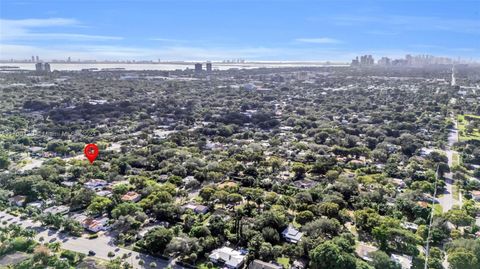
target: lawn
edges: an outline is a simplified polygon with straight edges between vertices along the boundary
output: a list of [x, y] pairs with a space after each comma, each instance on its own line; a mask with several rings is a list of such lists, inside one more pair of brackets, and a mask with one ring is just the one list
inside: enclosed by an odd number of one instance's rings
[[299, 229], [303, 226], [301, 224], [296, 221], [296, 219], [294, 219], [294, 221], [292, 223], [293, 227], [297, 228], [295, 229]]
[[480, 130], [479, 128], [475, 128], [474, 127], [473, 132], [467, 134], [466, 132], [466, 128], [469, 123], [469, 122], [466, 118], [467, 116], [473, 118], [480, 120], [480, 116], [473, 115], [469, 114], [464, 114], [466, 115], [458, 115], [457, 118], [458, 122], [459, 138], [460, 141], [475, 140], [480, 140]]
[[289, 258], [283, 257], [279, 258], [277, 258], [277, 263], [283, 266], [283, 268], [287, 268], [291, 267], [289, 265], [289, 260], [290, 262]]
[[443, 214], [443, 209], [441, 205], [439, 204], [435, 204], [433, 205], [434, 215], [439, 215]]
[[455, 185], [453, 185], [452, 188], [452, 195], [455, 200], [459, 200], [459, 187]]
[[452, 166], [456, 166], [460, 165], [460, 158], [458, 153], [457, 152], [453, 152], [452, 155]]

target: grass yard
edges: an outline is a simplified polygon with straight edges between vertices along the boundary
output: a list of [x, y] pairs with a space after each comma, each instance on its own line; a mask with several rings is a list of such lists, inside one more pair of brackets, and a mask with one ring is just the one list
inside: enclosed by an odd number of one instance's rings
[[480, 116], [473, 115], [469, 114], [464, 114], [466, 115], [459, 115], [457, 116], [459, 136], [459, 140], [461, 141], [476, 140], [480, 140], [480, 129], [475, 127], [471, 133], [467, 133], [467, 127], [469, 123], [469, 121], [465, 118], [468, 117], [478, 119], [480, 122]]
[[455, 200], [459, 200], [459, 187], [455, 185], [453, 185], [452, 188], [452, 195]]
[[456, 166], [460, 165], [460, 157], [458, 153], [457, 152], [453, 152], [452, 157], [452, 166]]
[[441, 205], [439, 204], [435, 204], [433, 205], [434, 215], [441, 215], [443, 213], [443, 209]]
[[283, 257], [279, 258], [277, 258], [277, 263], [283, 266], [283, 268], [287, 268], [291, 267], [289, 265], [289, 260], [290, 262], [289, 258]]

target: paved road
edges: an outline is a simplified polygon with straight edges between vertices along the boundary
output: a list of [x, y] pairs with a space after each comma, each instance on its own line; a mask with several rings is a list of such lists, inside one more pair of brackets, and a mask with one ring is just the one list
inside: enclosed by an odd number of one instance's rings
[[[455, 205], [461, 205], [461, 201], [454, 199], [453, 194], [453, 178], [452, 180], [453, 173], [446, 173], [445, 176], [445, 190], [439, 198], [437, 199], [442, 207], [444, 213], [451, 209]], [[448, 138], [448, 145], [445, 151], [448, 159], [448, 164], [450, 168], [452, 168], [453, 160], [453, 155], [454, 151], [451, 149], [454, 143], [458, 142], [458, 131], [456, 127], [456, 121], [455, 124], [455, 128], [450, 131]]]
[[[437, 199], [441, 205], [444, 213], [451, 209], [455, 205], [462, 205], [462, 196], [460, 193], [459, 197], [460, 201], [453, 198], [453, 178], [452, 180], [453, 173], [447, 173], [445, 176], [445, 184], [446, 182], [445, 190], [442, 196]], [[458, 142], [458, 134], [457, 123], [454, 119], [454, 128], [450, 132], [448, 138], [448, 145], [445, 151], [448, 159], [448, 164], [451, 169], [453, 165], [453, 155], [456, 151], [452, 150], [454, 143]], [[442, 265], [445, 268], [449, 268], [448, 255], [445, 255]], [[450, 222], [449, 224], [450, 228], [455, 228]], [[476, 222], [480, 223], [480, 217]]]
[[[115, 253], [115, 257], [121, 257], [125, 254], [132, 253], [130, 257], [126, 261], [133, 265], [134, 268], [153, 268], [149, 266], [151, 262], [155, 262], [158, 266], [154, 268], [165, 268], [169, 265], [176, 269], [183, 269], [183, 267], [177, 265], [173, 265], [173, 261], [168, 261], [125, 249], [116, 247], [111, 242], [110, 244], [111, 238], [105, 235], [100, 236], [94, 239], [81, 238], [73, 237], [55, 230], [42, 227], [40, 223], [31, 221], [30, 219], [22, 220], [19, 218], [2, 211], [0, 211], [0, 226], [5, 226], [2, 221], [7, 221], [7, 225], [13, 223], [20, 225], [25, 228], [30, 228], [37, 231], [36, 240], [39, 240], [42, 236], [45, 242], [61, 242], [62, 249], [65, 249], [87, 254], [89, 250], [93, 250], [96, 254], [95, 257], [106, 260], [110, 260], [107, 253], [111, 252]], [[142, 266], [138, 265], [139, 260], [144, 260], [144, 265]]]

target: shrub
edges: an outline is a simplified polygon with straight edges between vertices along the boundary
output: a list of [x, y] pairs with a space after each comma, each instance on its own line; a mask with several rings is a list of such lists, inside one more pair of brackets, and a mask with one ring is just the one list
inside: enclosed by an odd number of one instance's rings
[[94, 234], [92, 234], [88, 236], [89, 239], [93, 239], [98, 238], [98, 234], [96, 233]]

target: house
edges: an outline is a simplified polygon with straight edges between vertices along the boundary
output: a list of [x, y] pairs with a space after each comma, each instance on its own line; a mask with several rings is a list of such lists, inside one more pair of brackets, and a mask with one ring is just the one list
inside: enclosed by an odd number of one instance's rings
[[105, 180], [97, 179], [92, 179], [90, 180], [83, 185], [87, 188], [92, 189], [102, 188], [108, 185], [108, 184]]
[[187, 185], [197, 180], [195, 178], [194, 176], [188, 176], [184, 178], [183, 179], [182, 181], [184, 185]]
[[57, 156], [58, 155], [54, 152], [43, 152], [42, 157], [45, 158], [53, 158]]
[[158, 179], [160, 182], [166, 182], [168, 180], [169, 176], [165, 174], [163, 174], [159, 176]]
[[401, 223], [401, 225], [403, 228], [416, 232], [415, 231], [419, 230], [418, 229], [418, 225], [414, 223], [408, 222]]
[[100, 190], [102, 191], [98, 191], [95, 193], [99, 196], [105, 197], [109, 197], [112, 196], [112, 192], [108, 190]]
[[424, 201], [417, 201], [417, 205], [418, 205], [423, 208], [427, 208], [429, 207], [429, 203]]
[[217, 249], [213, 250], [211, 254], [209, 256], [209, 260], [214, 263], [220, 266], [224, 266], [230, 269], [237, 269], [242, 267], [246, 258], [246, 255], [241, 253], [241, 252], [228, 247], [224, 247]]
[[472, 191], [471, 193], [472, 197], [475, 201], [480, 202], [480, 191], [474, 190], [476, 191]]
[[268, 263], [260, 260], [254, 260], [249, 264], [248, 269], [282, 269], [284, 268], [280, 265], [272, 263]]
[[200, 214], [206, 214], [209, 210], [210, 209], [206, 206], [202, 205], [190, 204], [188, 204], [182, 207], [185, 209], [190, 209], [195, 212], [193, 213]]
[[209, 210], [210, 209], [206, 206], [202, 205], [197, 205], [195, 209], [194, 210], [195, 213], [200, 214], [206, 214]]
[[42, 147], [32, 146], [33, 147], [29, 147], [28, 150], [30, 151], [30, 155], [32, 156], [39, 157], [41, 156], [40, 151], [44, 150], [43, 149]]
[[412, 257], [410, 256], [403, 255], [391, 254], [390, 259], [391, 257], [391, 260], [396, 262], [400, 264], [402, 269], [411, 269], [412, 267]]
[[67, 187], [72, 187], [77, 183], [74, 181], [62, 181], [61, 184]]
[[304, 234], [300, 232], [292, 226], [288, 226], [282, 233], [282, 235], [287, 242], [294, 243], [298, 243], [301, 239], [303, 235]]
[[141, 199], [141, 195], [138, 193], [134, 191], [129, 191], [121, 197], [121, 200], [127, 202], [137, 202]]
[[45, 213], [58, 214], [64, 215], [68, 213], [70, 211], [70, 207], [61, 205], [62, 206], [53, 206], [44, 210], [43, 212]]
[[27, 207], [32, 207], [40, 209], [43, 207], [43, 203], [39, 201], [35, 202], [31, 202], [26, 204]]
[[23, 195], [15, 195], [17, 196], [10, 197], [8, 200], [10, 204], [15, 206], [19, 206], [19, 207], [24, 205], [27, 199], [27, 197]]
[[84, 228], [92, 232], [95, 232], [104, 231], [108, 229], [107, 224], [109, 219], [105, 217], [99, 218], [90, 218], [88, 217], [82, 222], [81, 223]]
[[365, 166], [365, 162], [361, 161], [362, 160], [352, 159], [354, 160], [350, 160], [348, 163], [351, 167], [358, 168], [364, 166]]
[[374, 246], [368, 245], [367, 244], [363, 242], [359, 242], [359, 243], [356, 247], [355, 251], [359, 257], [366, 261], [372, 261], [372, 259], [369, 254], [378, 250], [378, 248]]
[[406, 187], [406, 186], [405, 182], [401, 179], [397, 178], [391, 178], [391, 180], [390, 178], [391, 182], [399, 188], [402, 189]]
[[303, 189], [310, 189], [314, 187], [319, 183], [317, 182], [312, 180], [306, 179], [302, 179], [304, 180], [299, 180], [292, 183], [296, 188]]
[[306, 268], [306, 262], [302, 260], [295, 260], [292, 265], [291, 268], [294, 269], [302, 269]]

